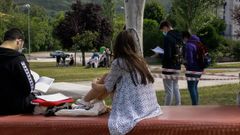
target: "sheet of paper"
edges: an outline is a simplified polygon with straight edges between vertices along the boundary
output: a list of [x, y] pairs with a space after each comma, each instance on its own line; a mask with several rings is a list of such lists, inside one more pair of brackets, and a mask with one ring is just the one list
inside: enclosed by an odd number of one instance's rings
[[36, 83], [38, 81], [40, 77], [39, 74], [38, 74], [35, 72], [31, 70], [31, 73]]
[[57, 94], [53, 94], [45, 95], [37, 96], [37, 98], [42, 99], [46, 101], [53, 102], [64, 100], [71, 98], [69, 97], [68, 97], [60, 93], [55, 93]]
[[46, 93], [51, 86], [54, 81], [54, 79], [53, 78], [45, 77], [40, 77], [40, 79], [36, 82], [35, 87], [35, 89], [41, 92]]
[[152, 49], [151, 50], [156, 53], [160, 54], [164, 54], [164, 50], [158, 46], [156, 48]]

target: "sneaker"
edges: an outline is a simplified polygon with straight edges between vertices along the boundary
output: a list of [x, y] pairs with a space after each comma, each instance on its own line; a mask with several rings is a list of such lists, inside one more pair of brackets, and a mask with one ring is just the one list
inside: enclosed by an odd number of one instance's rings
[[55, 112], [56, 112], [63, 109], [71, 109], [71, 106], [67, 103], [64, 104], [60, 106], [48, 107], [45, 113], [45, 116], [55, 116]]
[[73, 109], [83, 109], [87, 110], [91, 109], [94, 105], [89, 102], [85, 102], [83, 99], [79, 99], [75, 102], [75, 106], [73, 103], [73, 107], [72, 105]]

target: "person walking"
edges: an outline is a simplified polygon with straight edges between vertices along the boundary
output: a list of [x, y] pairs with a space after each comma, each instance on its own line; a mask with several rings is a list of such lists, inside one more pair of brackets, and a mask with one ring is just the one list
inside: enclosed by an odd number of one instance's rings
[[[167, 75], [173, 75], [177, 76], [178, 74], [178, 70], [182, 69], [181, 68], [181, 63], [179, 62], [179, 58], [181, 54], [177, 54], [180, 52], [177, 52], [177, 44], [182, 41], [180, 33], [174, 30], [173, 29], [171, 23], [167, 21], [163, 21], [160, 25], [160, 29], [163, 33], [164, 37], [164, 41], [163, 46], [164, 51], [162, 63], [162, 68], [165, 69], [169, 69], [173, 71], [162, 71], [162, 74]], [[172, 105], [173, 99], [174, 96], [175, 98], [175, 105], [181, 105], [181, 97], [179, 89], [178, 80], [168, 79], [163, 79], [163, 81], [165, 92], [165, 100], [164, 105]]]

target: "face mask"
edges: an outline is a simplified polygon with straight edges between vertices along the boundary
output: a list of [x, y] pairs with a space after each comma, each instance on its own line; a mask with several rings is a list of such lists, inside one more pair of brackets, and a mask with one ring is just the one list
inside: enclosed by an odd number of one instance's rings
[[20, 52], [21, 54], [24, 49], [23, 48], [19, 48], [18, 50], [19, 54]]
[[166, 36], [167, 34], [167, 32], [163, 32], [163, 35]]
[[23, 49], [24, 51], [23, 47], [23, 43], [22, 42], [20, 46], [19, 44], [19, 47], [18, 52], [21, 53], [22, 53]]

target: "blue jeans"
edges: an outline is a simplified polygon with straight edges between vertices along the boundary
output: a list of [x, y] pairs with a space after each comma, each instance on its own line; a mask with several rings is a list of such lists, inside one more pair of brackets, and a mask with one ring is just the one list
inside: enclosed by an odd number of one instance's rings
[[[192, 105], [198, 105], [199, 98], [198, 89], [198, 82], [200, 81], [187, 81], [188, 88], [188, 92], [189, 91], [192, 103]], [[200, 78], [201, 76], [202, 75], [198, 75], [186, 74], [186, 77]]]
[[178, 80], [163, 79], [163, 81], [165, 92], [165, 101], [164, 105], [168, 106], [171, 105], [172, 105], [173, 95], [175, 98], [175, 105], [181, 105], [181, 97], [178, 84]]

